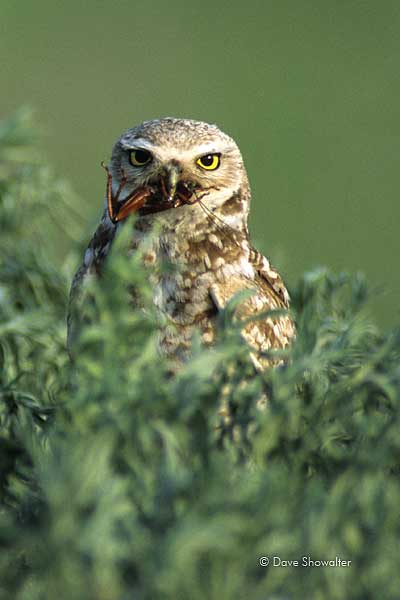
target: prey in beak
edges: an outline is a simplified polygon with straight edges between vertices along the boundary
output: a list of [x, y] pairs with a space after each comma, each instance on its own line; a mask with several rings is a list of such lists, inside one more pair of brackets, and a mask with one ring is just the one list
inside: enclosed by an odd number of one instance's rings
[[200, 197], [194, 196], [197, 186], [194, 182], [185, 182], [180, 180], [180, 171], [178, 166], [172, 165], [165, 169], [158, 180], [154, 184], [142, 186], [138, 188], [121, 203], [119, 200], [122, 192], [127, 182], [127, 178], [123, 170], [121, 172], [121, 178], [119, 186], [114, 196], [112, 186], [112, 175], [103, 161], [101, 164], [107, 174], [107, 203], [108, 213], [111, 221], [115, 224], [127, 218], [131, 213], [136, 212], [143, 215], [159, 212], [173, 208], [177, 208], [185, 204], [194, 204]]

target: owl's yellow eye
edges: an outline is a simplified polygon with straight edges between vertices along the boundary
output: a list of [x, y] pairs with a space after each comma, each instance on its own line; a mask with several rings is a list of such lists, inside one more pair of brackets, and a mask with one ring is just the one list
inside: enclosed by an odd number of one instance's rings
[[152, 157], [151, 153], [146, 150], [140, 149], [135, 149], [137, 150], [132, 150], [129, 155], [129, 159], [131, 164], [136, 167], [140, 167], [145, 165], [149, 163], [152, 159]]
[[219, 167], [220, 163], [220, 154], [216, 153], [212, 154], [208, 154], [201, 157], [196, 160], [197, 164], [201, 167], [206, 170], [215, 170]]

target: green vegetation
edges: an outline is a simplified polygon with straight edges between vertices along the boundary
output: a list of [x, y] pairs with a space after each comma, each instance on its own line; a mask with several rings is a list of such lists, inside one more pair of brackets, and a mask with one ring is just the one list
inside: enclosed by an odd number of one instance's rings
[[[124, 235], [119, 239], [91, 309], [97, 316], [81, 337], [76, 366], [70, 364], [65, 349], [65, 314], [70, 275], [82, 249], [70, 241], [76, 252], [61, 269], [53, 261], [52, 243], [61, 225], [76, 241], [82, 234], [78, 216], [73, 213], [70, 189], [39, 162], [32, 162], [34, 138], [28, 113], [22, 112], [0, 128], [0, 598], [21, 600], [236, 599], [249, 598], [258, 600], [399, 598], [400, 582], [398, 555], [400, 496], [399, 329], [382, 335], [362, 312], [368, 294], [363, 279], [320, 270], [305, 274], [292, 293], [299, 334], [286, 367], [255, 375], [230, 308], [221, 317], [221, 336], [214, 350], [204, 350], [195, 339], [192, 360], [172, 378], [166, 361], [157, 356], [155, 345], [156, 324], [153, 312], [133, 311], [125, 302], [126, 283], [135, 284], [148, 301], [148, 282], [138, 260], [124, 257]], [[350, 567], [260, 567], [261, 555], [299, 561], [304, 555], [316, 560], [339, 558], [352, 561]], [[221, 400], [230, 403], [232, 422], [218, 423], [217, 413]], [[256, 402], [266, 390], [269, 399], [266, 411], [256, 409]]]

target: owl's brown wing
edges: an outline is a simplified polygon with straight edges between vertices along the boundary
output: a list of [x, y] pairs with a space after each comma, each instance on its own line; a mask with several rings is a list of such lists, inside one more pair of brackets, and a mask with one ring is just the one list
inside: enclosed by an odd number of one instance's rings
[[274, 267], [270, 263], [268, 259], [259, 252], [253, 248], [250, 249], [250, 262], [261, 280], [262, 285], [276, 298], [277, 308], [289, 308], [290, 298], [284, 283], [281, 277]]
[[251, 249], [249, 259], [255, 273], [254, 279], [250, 279], [244, 274], [233, 275], [223, 282], [214, 283], [210, 290], [211, 296], [218, 309], [223, 309], [229, 300], [238, 292], [245, 289], [255, 290], [254, 294], [242, 302], [237, 310], [237, 314], [240, 319], [248, 319], [254, 316], [255, 320], [251, 320], [242, 329], [243, 336], [249, 344], [256, 352], [250, 353], [256, 367], [261, 370], [277, 362], [260, 357], [258, 353], [272, 349], [281, 349], [288, 346], [295, 333], [294, 324], [289, 315], [283, 314], [264, 314], [270, 311], [289, 308], [289, 295], [280, 276], [265, 257], [255, 250]]
[[85, 252], [83, 262], [77, 271], [72, 282], [69, 298], [67, 318], [67, 348], [72, 357], [72, 347], [79, 331], [83, 316], [82, 313], [82, 302], [84, 294], [85, 283], [93, 276], [99, 276], [115, 235], [116, 228], [109, 220], [106, 212], [105, 212], [100, 223], [93, 236]]

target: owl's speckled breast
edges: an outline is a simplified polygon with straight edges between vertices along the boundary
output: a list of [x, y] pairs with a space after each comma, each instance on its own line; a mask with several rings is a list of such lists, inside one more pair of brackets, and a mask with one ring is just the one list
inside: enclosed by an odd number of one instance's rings
[[[216, 331], [216, 317], [218, 310], [209, 291], [216, 282], [224, 282], [226, 278], [236, 273], [243, 275], [244, 256], [249, 252], [247, 240], [239, 233], [230, 236], [230, 240], [224, 240], [213, 227], [206, 222], [202, 227], [198, 222], [189, 235], [179, 235], [179, 231], [164, 229], [163, 233], [152, 241], [150, 250], [146, 250], [143, 255], [145, 265], [150, 268], [150, 278], [153, 288], [153, 301], [161, 313], [160, 350], [164, 353], [183, 359], [190, 346], [190, 341], [195, 330], [200, 331], [204, 343], [214, 342]], [[148, 248], [148, 238], [140, 226], [134, 231], [135, 247], [139, 249], [142, 242]], [[250, 277], [255, 274], [248, 269]]]

